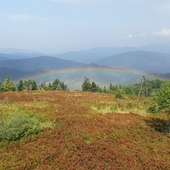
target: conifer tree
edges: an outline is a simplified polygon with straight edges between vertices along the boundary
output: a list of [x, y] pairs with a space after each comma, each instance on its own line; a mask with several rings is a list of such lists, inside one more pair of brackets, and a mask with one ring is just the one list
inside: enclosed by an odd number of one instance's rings
[[38, 90], [37, 84], [36, 83], [34, 79], [31, 84], [32, 84], [32, 90]]
[[95, 82], [92, 82], [91, 87], [91, 91], [93, 92], [97, 92], [98, 90], [98, 88]]
[[20, 80], [18, 85], [18, 89], [17, 87], [18, 91], [20, 91], [24, 90], [24, 84], [22, 80]]
[[65, 82], [61, 82], [61, 88], [64, 92], [65, 91], [69, 88], [66, 87], [68, 86], [63, 83]]
[[107, 89], [106, 86], [104, 86], [102, 91], [103, 93], [107, 93]]
[[53, 90], [61, 90], [61, 85], [59, 80], [57, 79], [52, 83], [53, 87]]
[[82, 90], [85, 91], [91, 91], [91, 82], [90, 81], [86, 76], [82, 85]]
[[13, 82], [9, 76], [7, 77], [6, 77], [3, 83], [3, 91], [15, 91], [16, 89], [14, 82]]
[[30, 90], [30, 84], [31, 86], [30, 81], [31, 80], [25, 80], [24, 83], [24, 89], [26, 90]]
[[41, 90], [46, 90], [44, 91], [48, 90], [48, 87], [47, 87], [45, 82], [42, 82], [39, 86], [40, 91]]
[[48, 88], [48, 90], [52, 91], [53, 90], [53, 86], [52, 83], [49, 83]]

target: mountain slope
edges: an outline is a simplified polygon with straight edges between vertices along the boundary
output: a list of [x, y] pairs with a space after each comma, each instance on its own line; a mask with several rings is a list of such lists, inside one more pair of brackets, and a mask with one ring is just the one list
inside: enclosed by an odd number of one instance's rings
[[165, 72], [165, 73], [170, 71], [170, 55], [168, 54], [158, 53], [154, 52], [142, 51], [136, 51], [134, 52], [128, 52], [116, 55], [109, 56], [97, 61], [96, 63], [102, 65], [104, 65], [112, 67], [116, 67], [126, 69], [136, 70], [141, 71], [153, 73], [160, 73]]
[[115, 54], [117, 54], [129, 51], [134, 51], [137, 49], [133, 47], [120, 47], [116, 48], [112, 47], [100, 47], [98, 48], [94, 48], [86, 50], [82, 50], [69, 52], [57, 55], [56, 57], [59, 58], [69, 60], [80, 62], [88, 64], [93, 63], [97, 60], [101, 59], [101, 58], [109, 56]]
[[21, 79], [19, 78], [24, 78], [24, 77], [36, 74], [36, 72], [27, 71], [13, 68], [9, 68], [3, 67], [5, 68], [0, 68], [0, 74], [1, 72], [0, 77], [0, 82], [4, 81], [4, 80], [7, 76], [11, 76], [9, 77], [13, 80]]
[[[55, 81], [53, 80], [58, 79], [65, 82], [71, 90], [76, 89], [81, 89], [81, 86], [85, 77], [87, 77], [92, 81], [96, 82], [101, 87], [105, 86], [109, 86], [109, 83], [116, 84], [127, 85], [137, 83], [139, 83], [141, 78], [144, 74], [134, 74], [134, 72], [129, 72], [125, 69], [136, 70], [146, 72], [162, 74], [160, 73], [166, 73], [170, 72], [170, 67], [169, 69], [170, 61], [170, 55], [166, 54], [152, 52], [140, 51], [136, 51], [134, 52], [128, 52], [110, 56], [99, 60], [96, 63], [99, 65], [85, 65], [81, 63], [67, 60], [61, 59], [55, 57], [45, 56], [23, 59], [17, 59], [1, 60], [0, 65], [0, 71], [1, 73], [0, 78], [1, 82], [6, 76], [10, 76], [13, 80], [22, 79], [26, 77], [34, 78], [38, 83], [43, 81], [48, 82]], [[145, 75], [147, 79], [151, 78]], [[123, 68], [122, 70], [117, 68]]]
[[4, 61], [4, 60], [0, 62], [0, 68], [5, 67], [18, 69], [30, 71], [43, 70], [41, 71], [52, 70], [61, 69], [74, 67], [78, 66], [82, 66], [83, 64], [76, 62], [60, 59], [54, 57], [46, 56], [42, 56], [38, 57], [25, 59], [21, 59], [7, 60]]
[[96, 61], [109, 56], [123, 53], [127, 52], [138, 51], [152, 51], [158, 53], [170, 54], [170, 43], [156, 43], [152, 44], [148, 44], [144, 46], [134, 47], [101, 47], [84, 50], [74, 51], [69, 52], [57, 55], [58, 59], [59, 58], [76, 61], [81, 62], [88, 64], [96, 62]]
[[0, 60], [4, 59], [2, 60], [16, 59], [22, 59], [31, 58], [39, 56], [43, 55], [42, 54], [34, 53], [11, 53], [13, 54], [0, 53]]
[[11, 55], [10, 54], [6, 54], [0, 53], [0, 60], [7, 60], [11, 59]]
[[139, 48], [142, 50], [147, 51], [152, 51], [157, 52], [170, 54], [170, 42], [168, 43], [153, 43], [145, 45]]
[[108, 87], [110, 83], [114, 84], [115, 85], [130, 85], [135, 83], [139, 83], [144, 74], [147, 80], [154, 78], [152, 76], [145, 74], [135, 73], [131, 72], [127, 72], [126, 70], [114, 68], [103, 66], [96, 65], [92, 64], [94, 65], [88, 65], [81, 67], [76, 67], [73, 69], [69, 69], [59, 70], [52, 72], [53, 71], [45, 72], [41, 72], [40, 75], [34, 76], [36, 80], [38, 83], [43, 81], [47, 82], [51, 82], [55, 80], [56, 79], [58, 79], [62, 81], [66, 84], [67, 84], [70, 90], [80, 89], [85, 77], [89, 78], [89, 79], [92, 83], [93, 81], [101, 87], [105, 87], [104, 86]]

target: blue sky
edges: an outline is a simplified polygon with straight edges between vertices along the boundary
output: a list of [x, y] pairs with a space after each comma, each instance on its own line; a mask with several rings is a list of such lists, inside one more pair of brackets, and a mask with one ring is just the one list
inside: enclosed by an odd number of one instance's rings
[[0, 48], [13, 48], [26, 49], [43, 52], [52, 53], [58, 53], [67, 51], [85, 49], [97, 47], [137, 46], [141, 46], [149, 43], [162, 42], [170, 42], [170, 0], [0, 0]]

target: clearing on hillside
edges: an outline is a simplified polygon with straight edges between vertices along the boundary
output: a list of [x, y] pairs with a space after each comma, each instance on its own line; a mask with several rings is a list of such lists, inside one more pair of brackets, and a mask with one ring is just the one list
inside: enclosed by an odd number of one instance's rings
[[7, 117], [18, 113], [26, 115], [39, 122], [41, 129], [38, 134], [31, 134], [18, 140], [10, 141], [0, 141], [0, 169], [21, 170], [35, 169], [38, 170], [72, 170], [77, 169], [81, 170], [90, 169], [99, 169], [103, 170], [120, 169], [149, 169], [153, 170], [160, 169], [169, 169], [170, 165], [170, 137], [164, 131], [165, 118], [163, 114], [151, 115], [146, 112], [147, 108], [153, 102], [149, 99], [144, 97], [138, 98], [134, 97], [122, 99], [115, 99], [113, 95], [96, 93], [80, 92], [61, 92], [25, 91], [23, 92], [12, 92], [0, 93], [0, 117], [6, 115]]

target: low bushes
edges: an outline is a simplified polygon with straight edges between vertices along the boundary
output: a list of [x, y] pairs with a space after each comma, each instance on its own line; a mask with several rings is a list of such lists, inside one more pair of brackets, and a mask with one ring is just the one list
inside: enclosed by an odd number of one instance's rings
[[10, 115], [2, 114], [0, 117], [0, 141], [15, 141], [32, 134], [38, 134], [41, 130], [42, 128], [40, 123], [38, 119], [30, 115], [28, 115], [24, 113], [15, 113]]

